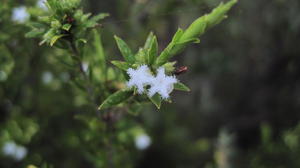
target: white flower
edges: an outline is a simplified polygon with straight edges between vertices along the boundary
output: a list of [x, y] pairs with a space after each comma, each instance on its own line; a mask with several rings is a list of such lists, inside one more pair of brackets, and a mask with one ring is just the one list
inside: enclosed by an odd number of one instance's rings
[[38, 0], [37, 5], [38, 7], [44, 10], [47, 10], [47, 7], [45, 3], [46, 3], [46, 0]]
[[87, 62], [83, 62], [82, 65], [83, 71], [86, 73], [88, 73], [89, 68], [89, 64]]
[[149, 69], [147, 65], [141, 65], [135, 70], [131, 68], [130, 67], [127, 71], [128, 76], [129, 74], [130, 79], [127, 83], [127, 86], [131, 88], [132, 87], [136, 87], [139, 94], [142, 94], [144, 92], [144, 88], [146, 85], [150, 85], [153, 79], [153, 76], [151, 74]]
[[53, 74], [51, 72], [47, 71], [45, 71], [44, 73], [43, 71], [42, 77], [42, 81], [44, 84], [48, 84], [52, 82], [53, 80]]
[[165, 99], [169, 98], [169, 94], [171, 93], [174, 88], [174, 84], [178, 82], [178, 81], [175, 76], [167, 76], [165, 73], [165, 69], [162, 67], [161, 67], [157, 70], [157, 74], [156, 76], [151, 82], [151, 87], [148, 92], [148, 94], [151, 98], [155, 93], [161, 94], [159, 95], [164, 99]]
[[27, 155], [27, 149], [25, 147], [17, 145], [17, 144], [14, 143], [16, 142], [10, 141], [8, 142], [6, 142], [2, 148], [2, 151], [4, 155], [9, 156], [15, 159], [16, 160], [20, 161], [21, 160]]
[[12, 14], [12, 20], [20, 23], [24, 23], [26, 20], [27, 18], [28, 20], [29, 15], [26, 10], [26, 7], [24, 6], [19, 6], [21, 7], [17, 7], [13, 9]]
[[135, 145], [137, 149], [142, 150], [146, 149], [147, 148], [151, 145], [151, 138], [146, 134], [141, 134], [135, 137]]

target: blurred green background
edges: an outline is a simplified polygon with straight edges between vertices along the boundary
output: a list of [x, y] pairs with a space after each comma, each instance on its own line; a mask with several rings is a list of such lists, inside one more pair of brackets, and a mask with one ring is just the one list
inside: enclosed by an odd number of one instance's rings
[[[107, 132], [103, 131], [104, 126], [93, 113], [86, 116], [88, 109], [83, 95], [68, 83], [73, 77], [68, 75], [66, 68], [54, 57], [63, 54], [57, 49], [38, 45], [39, 39], [25, 39], [24, 34], [29, 30], [25, 22], [14, 18], [14, 9], [23, 6], [29, 11], [34, 11], [37, 6], [36, 0], [1, 0], [0, 7], [0, 168], [25, 167], [31, 165], [60, 168], [96, 168], [100, 167], [175, 168], [300, 168], [300, 97], [300, 0], [240, 0], [230, 13], [227, 19], [201, 37], [201, 43], [190, 46], [182, 54], [175, 57], [178, 66], [188, 66], [188, 72], [177, 77], [191, 88], [191, 92], [173, 92], [173, 104], [164, 104], [162, 110], [158, 111], [152, 106], [148, 106], [137, 116], [125, 115], [115, 120], [113, 131]], [[196, 18], [208, 12], [219, 4], [221, 0], [82, 0], [84, 11], [94, 13], [107, 12], [112, 15], [102, 23], [102, 40], [109, 60], [121, 59], [112, 35], [116, 34], [126, 40], [132, 48], [138, 49], [151, 30], [158, 36], [160, 50], [164, 48], [179, 27], [185, 28]]]

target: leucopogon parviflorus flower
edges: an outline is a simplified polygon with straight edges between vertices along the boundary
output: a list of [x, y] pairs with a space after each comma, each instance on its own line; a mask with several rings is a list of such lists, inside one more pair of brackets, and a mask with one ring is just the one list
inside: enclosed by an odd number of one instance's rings
[[144, 88], [146, 85], [150, 85], [153, 79], [153, 77], [147, 65], [141, 65], [135, 70], [131, 68], [130, 67], [127, 71], [128, 76], [129, 74], [130, 79], [127, 83], [127, 85], [129, 88], [134, 87], [136, 87], [139, 94], [142, 94], [144, 92]]
[[130, 89], [132, 87], [136, 87], [139, 94], [143, 94], [145, 92], [145, 88], [146, 86], [150, 86], [149, 90], [147, 90], [147, 93], [149, 97], [151, 97], [157, 93], [161, 96], [162, 99], [167, 99], [169, 98], [169, 94], [173, 91], [174, 87], [174, 84], [178, 82], [178, 81], [175, 76], [167, 76], [165, 73], [165, 68], [161, 67], [157, 69], [157, 75], [153, 76], [147, 65], [142, 65], [135, 69], [130, 68], [127, 70], [127, 74], [128, 74], [130, 78], [128, 82], [127, 81], [127, 85]]
[[174, 84], [178, 82], [178, 81], [175, 76], [167, 76], [165, 73], [165, 68], [161, 67], [159, 68], [158, 68], [156, 77], [154, 78], [150, 84], [151, 87], [150, 88], [148, 91], [149, 98], [150, 97], [151, 97], [156, 93], [160, 94], [160, 95], [163, 99], [167, 99], [169, 98], [169, 94], [173, 91], [174, 87]]

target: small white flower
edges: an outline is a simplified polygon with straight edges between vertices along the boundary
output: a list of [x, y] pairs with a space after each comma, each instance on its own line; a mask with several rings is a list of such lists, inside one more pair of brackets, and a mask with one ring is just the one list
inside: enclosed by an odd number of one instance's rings
[[28, 19], [29, 15], [26, 10], [26, 7], [24, 6], [19, 6], [21, 7], [17, 7], [13, 9], [12, 14], [12, 20], [20, 23], [23, 23]]
[[47, 10], [47, 7], [45, 3], [46, 3], [46, 0], [38, 0], [37, 5], [38, 7], [44, 10]]
[[155, 93], [161, 94], [159, 95], [164, 99], [165, 99], [169, 98], [169, 94], [173, 91], [174, 87], [174, 84], [178, 82], [178, 81], [175, 76], [167, 76], [165, 73], [165, 69], [162, 67], [161, 67], [157, 70], [157, 74], [156, 76], [151, 82], [151, 87], [148, 92], [148, 94], [151, 98]]
[[14, 142], [8, 141], [10, 142], [6, 142], [3, 147], [2, 150], [3, 154], [7, 155], [11, 155], [15, 153], [14, 152], [16, 148], [16, 144]]
[[53, 80], [53, 74], [51, 72], [47, 71], [45, 71], [42, 75], [42, 81], [44, 84], [48, 84], [52, 82]]
[[147, 148], [151, 145], [151, 138], [146, 134], [141, 134], [135, 137], [135, 145], [137, 149], [142, 150], [146, 149]]
[[87, 62], [83, 62], [82, 65], [83, 70], [86, 74], [88, 72], [89, 68], [89, 64]]
[[0, 71], [0, 81], [5, 81], [6, 80], [8, 76], [7, 76], [6, 72], [5, 72], [1, 70]]
[[21, 160], [27, 155], [27, 149], [25, 147], [17, 145], [16, 143], [12, 141], [7, 141], [9, 142], [6, 142], [2, 148], [2, 151], [4, 155], [9, 156], [15, 159], [16, 160], [20, 161]]
[[128, 76], [129, 74], [130, 79], [127, 83], [127, 86], [131, 88], [132, 87], [136, 87], [139, 94], [142, 94], [144, 92], [144, 88], [146, 85], [150, 85], [153, 79], [153, 76], [151, 74], [149, 69], [147, 65], [141, 65], [135, 70], [131, 68], [130, 67], [127, 71]]

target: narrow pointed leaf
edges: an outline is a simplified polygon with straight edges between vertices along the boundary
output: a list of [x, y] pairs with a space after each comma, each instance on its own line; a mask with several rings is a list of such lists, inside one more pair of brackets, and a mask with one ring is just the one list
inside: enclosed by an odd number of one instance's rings
[[63, 30], [69, 31], [72, 26], [71, 24], [64, 24], [62, 27]]
[[130, 64], [126, 62], [120, 61], [111, 61], [111, 63], [117, 67], [122, 70], [127, 71], [128, 68], [130, 68]]
[[42, 36], [44, 34], [44, 30], [36, 29], [34, 29], [32, 30], [24, 35], [26, 36], [24, 37], [28, 38], [32, 38]]
[[174, 89], [176, 90], [185, 91], [189, 92], [190, 90], [187, 86], [182, 83], [178, 82], [179, 83], [174, 84]]
[[159, 94], [155, 94], [154, 96], [150, 97], [149, 98], [154, 105], [159, 109], [160, 109], [162, 100]]
[[50, 46], [53, 46], [57, 40], [67, 35], [57, 35], [53, 37], [52, 37], [50, 42]]
[[125, 101], [130, 98], [133, 94], [133, 91], [131, 90], [120, 90], [111, 95], [100, 105], [98, 109], [101, 110], [115, 106]]
[[152, 65], [155, 61], [157, 56], [158, 50], [158, 45], [157, 38], [154, 36], [152, 39], [151, 44], [150, 42], [150, 47], [148, 53], [148, 65]]
[[98, 58], [94, 60], [100, 65], [100, 66], [103, 72], [104, 70], [105, 72], [106, 66], [106, 58], [104, 49], [101, 38], [101, 34], [100, 32], [98, 33], [95, 29], [93, 32], [94, 37], [93, 46], [95, 47], [95, 51], [96, 55], [95, 57]]
[[152, 40], [154, 37], [154, 36], [153, 32], [150, 32], [148, 36], [144, 45], [144, 49], [149, 49], [151, 45]]
[[136, 63], [145, 64], [146, 64], [147, 60], [147, 53], [145, 49], [144, 48], [140, 48], [138, 52], [135, 56]]
[[171, 42], [163, 51], [157, 59], [156, 62], [156, 66], [160, 66], [167, 62], [172, 57], [177, 54], [178, 54], [190, 43], [194, 42], [196, 41], [190, 39], [195, 39], [197, 38], [204, 33], [207, 29], [212, 27], [219, 23], [224, 19], [226, 18], [226, 14], [237, 1], [238, 0], [232, 0], [224, 4], [222, 3], [212, 11], [212, 12], [197, 19], [183, 32], [182, 31], [177, 31], [177, 32], [174, 36]]
[[114, 36], [115, 39], [117, 43], [119, 49], [124, 58], [127, 62], [131, 63], [131, 64], [135, 62], [135, 59], [133, 54], [131, 50], [128, 46], [123, 40], [116, 36]]

